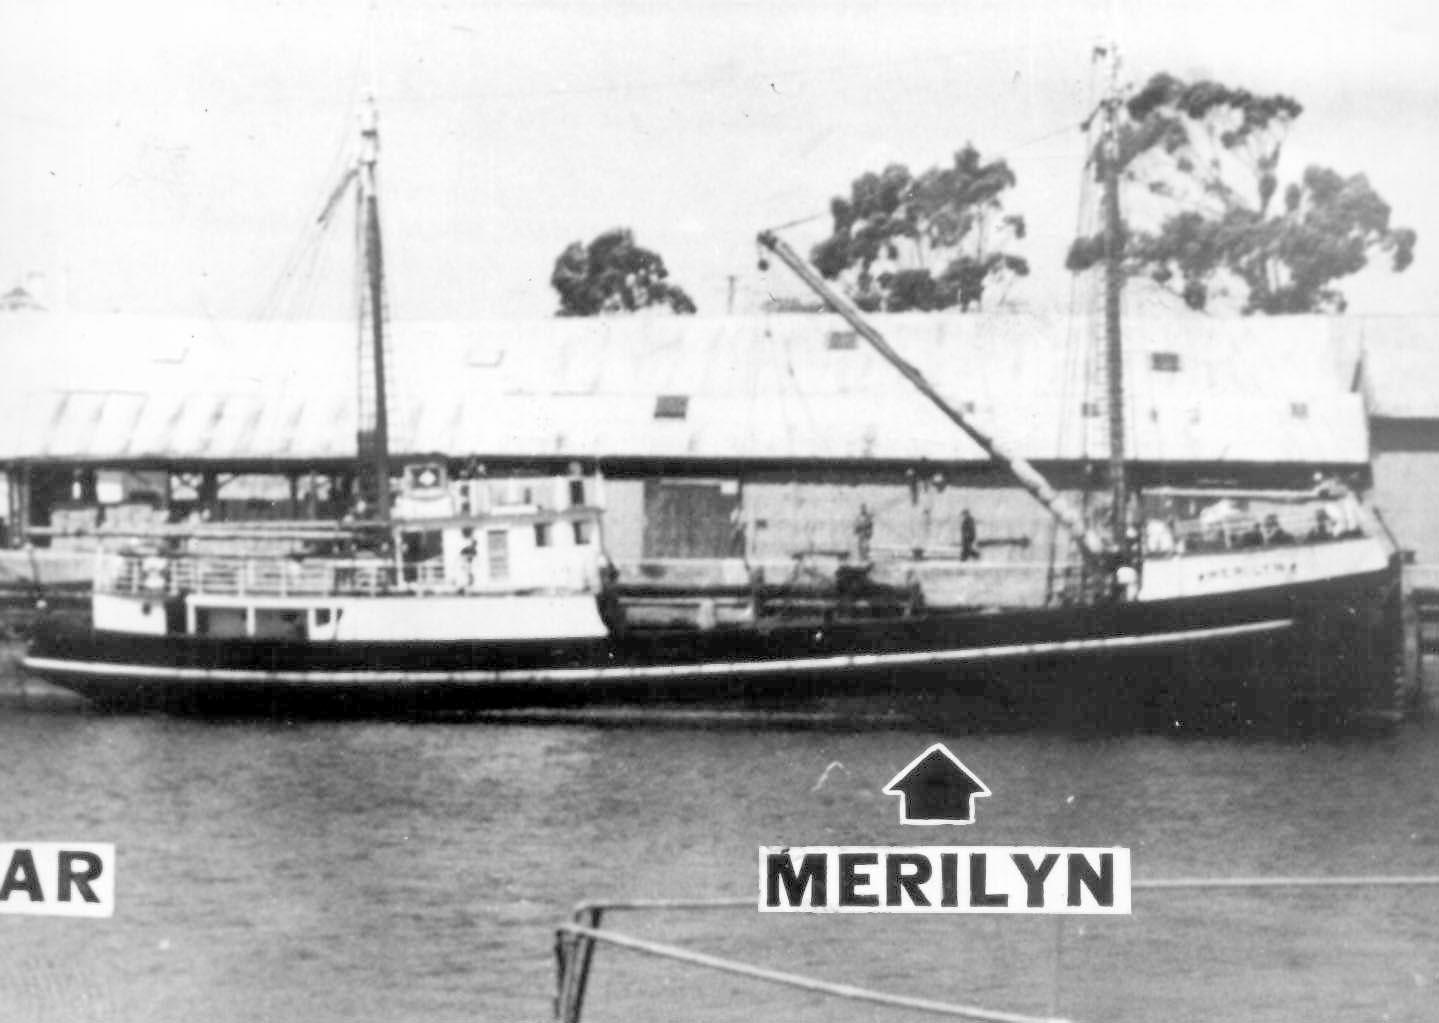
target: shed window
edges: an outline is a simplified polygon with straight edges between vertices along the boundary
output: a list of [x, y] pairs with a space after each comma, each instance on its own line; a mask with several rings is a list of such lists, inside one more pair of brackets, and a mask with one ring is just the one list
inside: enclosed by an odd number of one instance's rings
[[1155, 351], [1150, 353], [1151, 371], [1175, 373], [1180, 372], [1181, 366], [1180, 353], [1168, 351]]
[[656, 401], [654, 413], [654, 419], [675, 419], [682, 420], [687, 418], [688, 395], [659, 395]]
[[1307, 419], [1309, 415], [1309, 408], [1306, 402], [1294, 402], [1290, 404], [1291, 416], [1296, 419]]
[[1081, 413], [1084, 418], [1098, 418], [1101, 414], [1100, 406], [1095, 402], [1086, 401], [1081, 404]]

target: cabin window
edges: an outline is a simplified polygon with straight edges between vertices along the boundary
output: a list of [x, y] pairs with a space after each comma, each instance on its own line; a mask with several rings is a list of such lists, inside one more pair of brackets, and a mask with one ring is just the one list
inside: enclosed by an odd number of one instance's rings
[[545, 548], [551, 546], [552, 540], [552, 524], [545, 522], [538, 522], [534, 524], [535, 547], [540, 548]]
[[581, 506], [585, 504], [585, 481], [582, 479], [573, 479], [568, 482], [569, 494], [569, 502], [571, 506]]
[[408, 564], [441, 557], [443, 553], [443, 533], [437, 529], [404, 533], [402, 539], [404, 559]]
[[829, 350], [853, 350], [857, 348], [857, 335], [852, 331], [831, 331], [827, 337], [827, 346]]
[[1168, 351], [1155, 351], [1150, 353], [1151, 371], [1176, 373], [1181, 370], [1181, 362], [1179, 353]]
[[572, 522], [573, 528], [574, 541], [577, 546], [582, 546], [590, 544], [593, 533], [593, 524], [587, 521], [581, 521]]
[[197, 635], [225, 638], [236, 638], [246, 636], [248, 632], [246, 610], [242, 608], [220, 607], [199, 607], [195, 613], [195, 631]]
[[443, 557], [443, 532], [438, 530], [420, 531], [402, 533], [402, 563], [404, 580], [410, 582], [420, 581], [423, 569], [420, 567], [427, 562], [435, 562]]
[[1307, 403], [1299, 402], [1295, 402], [1290, 405], [1291, 416], [1296, 419], [1307, 419], [1309, 414], [1309, 408]]
[[672, 419], [683, 420], [687, 418], [688, 395], [659, 395], [656, 400], [654, 415], [654, 419]]
[[509, 562], [508, 533], [503, 530], [490, 530], [486, 535], [488, 572], [491, 580], [499, 581], [509, 579]]
[[306, 636], [306, 615], [302, 609], [256, 608], [255, 613], [254, 636], [261, 638], [287, 640], [303, 640]]
[[1098, 403], [1090, 401], [1082, 402], [1081, 409], [1081, 413], [1084, 418], [1097, 418], [1102, 414]]

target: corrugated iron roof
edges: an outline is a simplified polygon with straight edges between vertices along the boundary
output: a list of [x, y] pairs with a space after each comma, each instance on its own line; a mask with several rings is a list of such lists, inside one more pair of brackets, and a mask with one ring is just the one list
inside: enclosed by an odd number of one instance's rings
[[[835, 316], [720, 318], [654, 316], [451, 324], [399, 323], [393, 326], [392, 426], [395, 450], [499, 457], [572, 456], [806, 459], [984, 460], [983, 454], [862, 342], [854, 348], [830, 341], [849, 329]], [[343, 459], [354, 452], [357, 331], [352, 324], [265, 324], [31, 313], [0, 320], [0, 458], [291, 460]], [[1320, 317], [1222, 319], [1164, 315], [1127, 324], [1125, 400], [1131, 458], [1160, 462], [1365, 463], [1368, 453], [1363, 397], [1352, 389], [1357, 355], [1352, 335]], [[1039, 315], [916, 315], [879, 317], [889, 340], [967, 414], [1030, 459], [1104, 457], [1107, 432], [1093, 395], [1099, 323]], [[656, 417], [656, 401], [663, 395], [686, 397], [684, 417]]]
[[1371, 318], [1344, 318], [1335, 326], [1363, 351], [1362, 378], [1370, 414], [1375, 417], [1405, 419], [1439, 419], [1439, 320], [1409, 317], [1375, 317]]

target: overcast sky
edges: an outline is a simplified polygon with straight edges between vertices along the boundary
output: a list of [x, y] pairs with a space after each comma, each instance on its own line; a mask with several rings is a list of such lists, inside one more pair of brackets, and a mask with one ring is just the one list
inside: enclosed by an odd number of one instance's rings
[[[1418, 229], [1417, 261], [1403, 276], [1374, 273], [1348, 287], [1356, 312], [1439, 313], [1439, 56], [1433, 7], [1423, 0], [1349, 1], [1188, 0], [821, 3], [388, 1], [302, 0], [3, 0], [0, 21], [0, 287], [41, 272], [47, 300], [73, 308], [240, 318], [264, 314], [346, 316], [353, 261], [349, 207], [320, 244], [313, 223], [351, 150], [357, 103], [373, 74], [381, 110], [381, 177], [392, 316], [444, 320], [548, 316], [556, 305], [547, 277], [561, 248], [617, 224], [633, 227], [641, 244], [658, 250], [704, 312], [724, 312], [729, 275], [736, 275], [741, 312], [772, 290], [796, 291], [780, 269], [757, 273], [753, 237], [759, 228], [820, 214], [857, 174], [897, 160], [918, 170], [946, 160], [967, 140], [1010, 161], [1020, 180], [1010, 206], [1027, 217], [1033, 275], [1009, 293], [1016, 306], [1066, 311], [1072, 288], [1061, 262], [1079, 210], [1083, 145], [1077, 126], [1098, 99], [1092, 44], [1111, 35], [1121, 43], [1125, 78], [1138, 83], [1159, 69], [1297, 97], [1306, 107], [1287, 144], [1281, 178], [1295, 177], [1309, 161], [1368, 174], [1400, 223]], [[803, 248], [824, 232], [823, 219], [791, 233]]]

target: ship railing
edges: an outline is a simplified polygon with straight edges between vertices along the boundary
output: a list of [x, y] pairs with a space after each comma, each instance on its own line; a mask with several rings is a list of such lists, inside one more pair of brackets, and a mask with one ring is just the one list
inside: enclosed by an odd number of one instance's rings
[[443, 560], [439, 557], [422, 561], [406, 562], [402, 569], [402, 578], [407, 588], [419, 593], [456, 592], [463, 588], [458, 582], [448, 577]]
[[369, 596], [388, 594], [428, 595], [470, 593], [505, 593], [543, 589], [564, 592], [592, 589], [580, 560], [558, 567], [549, 578], [522, 585], [511, 581], [467, 580], [451, 576], [441, 558], [405, 563], [398, 572], [393, 562], [376, 558], [337, 558], [270, 556], [214, 556], [113, 553], [105, 555], [95, 575], [95, 590], [111, 594], [145, 596], [189, 594], [246, 597]]
[[654, 558], [614, 561], [620, 580], [628, 584], [670, 585], [680, 589], [695, 585], [740, 586], [761, 582], [767, 585], [782, 585], [811, 580], [833, 579], [836, 568], [852, 566], [867, 570], [878, 580], [896, 569], [987, 575], [1026, 573], [1042, 576], [1049, 570], [1048, 562], [1036, 559], [982, 557], [965, 559], [959, 547], [934, 547], [924, 548], [878, 545], [871, 548], [872, 561], [866, 564], [851, 553], [801, 551], [788, 558]]
[[1248, 501], [1246, 507], [1233, 506], [1186, 519], [1152, 517], [1145, 522], [1143, 540], [1147, 556], [1213, 553], [1239, 549], [1325, 542], [1368, 535], [1358, 502], [1350, 495], [1337, 499], [1309, 497], [1301, 501], [1263, 503]]
[[[1044, 1014], [1018, 1012], [893, 993], [791, 973], [632, 935], [604, 927], [606, 915], [622, 912], [692, 913], [719, 911], [756, 912], [755, 898], [721, 899], [586, 901], [575, 907], [570, 920], [556, 927], [555, 946], [557, 969], [553, 1013], [554, 1023], [581, 1023], [596, 951], [600, 944], [631, 953], [840, 1000], [982, 1023], [1073, 1023], [1061, 1013], [1060, 1001], [1066, 916], [1054, 915], [1048, 1006]], [[1307, 890], [1324, 892], [1385, 889], [1439, 891], [1439, 875], [1406, 875], [1402, 876], [1331, 876], [1135, 879], [1130, 886], [1136, 900], [1152, 898], [1163, 892], [1196, 892], [1216, 899], [1232, 893], [1259, 893], [1274, 896]]]
[[[957, 566], [978, 572], [999, 570], [1006, 567], [1042, 566], [1043, 562], [1024, 557], [1004, 556], [995, 556], [992, 545], [973, 555], [966, 557], [964, 549], [957, 545], [908, 546], [884, 544], [875, 544], [869, 550], [876, 564], [891, 562], [924, 565], [940, 565]], [[1025, 548], [1017, 544], [1010, 544], [1015, 547]]]
[[[739, 559], [673, 559], [617, 563], [620, 596], [628, 608], [663, 621], [672, 610], [677, 620], [698, 616], [698, 620], [735, 618], [737, 612], [749, 608], [741, 617], [747, 621], [782, 608], [801, 613], [807, 600], [815, 611], [831, 608], [846, 598], [864, 600], [865, 591], [846, 589], [843, 563], [819, 568], [812, 564], [774, 559], [743, 561]], [[1037, 560], [964, 560], [957, 555], [914, 559], [906, 547], [903, 558], [888, 558], [889, 550], [876, 550], [874, 563], [859, 567], [869, 582], [891, 588], [891, 594], [909, 590], [931, 607], [1034, 607], [1052, 603], [1064, 586], [1064, 567]]]
[[107, 556], [96, 576], [96, 591], [125, 595], [175, 595], [180, 593], [232, 596], [265, 596], [376, 595], [397, 589], [394, 564], [376, 559], [338, 559], [271, 557], [209, 557], [120, 554]]

